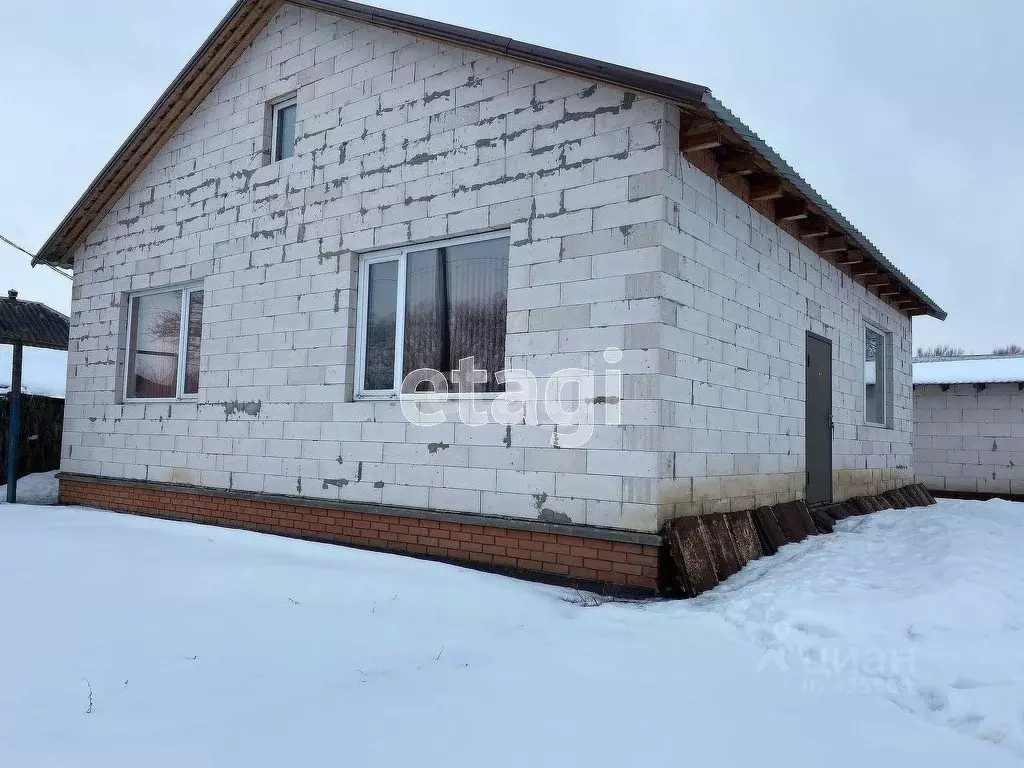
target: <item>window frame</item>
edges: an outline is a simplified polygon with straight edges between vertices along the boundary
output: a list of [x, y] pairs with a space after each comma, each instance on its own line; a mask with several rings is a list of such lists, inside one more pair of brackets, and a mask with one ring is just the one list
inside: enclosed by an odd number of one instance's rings
[[[863, 404], [861, 410], [863, 425], [878, 428], [892, 428], [889, 409], [893, 370], [890, 337], [890, 332], [869, 321], [865, 320], [862, 325], [861, 347], [862, 397]], [[876, 365], [881, 374], [883, 384], [881, 396], [882, 406], [882, 421], [874, 421], [869, 418], [867, 411], [867, 384], [865, 368], [867, 360], [867, 344], [866, 333], [870, 330], [881, 337], [881, 360]]]
[[[205, 309], [205, 291], [202, 283], [189, 283], [181, 285], [167, 286], [132, 292], [128, 295], [127, 320], [124, 349], [125, 353], [121, 400], [125, 403], [163, 403], [198, 400], [199, 393], [184, 393], [185, 384], [190, 298], [193, 293], [204, 292], [204, 311]], [[175, 395], [167, 397], [136, 397], [128, 395], [128, 387], [132, 349], [132, 317], [138, 299], [149, 296], [174, 293], [181, 292], [177, 372], [175, 386]], [[200, 325], [200, 344], [202, 341], [202, 329]]]
[[294, 157], [294, 145], [290, 156], [286, 158], [279, 155], [279, 149], [278, 132], [280, 125], [280, 115], [283, 110], [289, 107], [295, 106], [295, 121], [297, 127], [297, 94], [292, 94], [271, 103], [271, 115], [270, 152], [271, 164]]
[[[391, 400], [400, 398], [404, 366], [404, 352], [407, 258], [409, 253], [435, 248], [449, 247], [493, 240], [509, 239], [511, 248], [510, 230], [504, 229], [474, 235], [419, 242], [379, 251], [360, 254], [358, 259], [357, 280], [357, 305], [354, 396], [356, 400]], [[365, 364], [366, 326], [369, 298], [369, 269], [371, 265], [397, 260], [398, 270], [395, 346], [394, 377], [392, 390], [366, 390], [363, 385], [365, 378]], [[495, 392], [478, 392], [470, 393], [450, 392], [443, 398], [447, 400], [466, 399], [494, 399], [502, 393]], [[427, 400], [439, 398], [432, 392], [416, 392], [405, 396]]]

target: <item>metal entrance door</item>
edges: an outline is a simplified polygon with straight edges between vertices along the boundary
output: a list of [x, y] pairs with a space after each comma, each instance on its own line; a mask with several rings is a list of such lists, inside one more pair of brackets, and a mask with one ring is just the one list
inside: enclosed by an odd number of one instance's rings
[[832, 502], [832, 343], [826, 338], [808, 332], [806, 336], [806, 358], [805, 427], [806, 499], [808, 503]]

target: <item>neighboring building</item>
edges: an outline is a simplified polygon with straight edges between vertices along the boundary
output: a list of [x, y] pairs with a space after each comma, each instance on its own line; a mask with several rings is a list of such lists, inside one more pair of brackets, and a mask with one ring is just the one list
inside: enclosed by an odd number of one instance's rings
[[1024, 495], [1024, 356], [967, 356], [955, 358], [920, 358], [914, 362], [914, 467], [918, 482], [938, 493], [981, 495]]
[[[945, 314], [767, 146], [701, 86], [341, 0], [287, 3], [243, 0], [228, 15], [40, 251], [40, 259], [74, 269], [73, 325], [62, 499], [649, 588], [656, 583], [660, 526], [674, 516], [739, 509], [807, 497], [813, 502], [879, 492], [911, 483], [911, 316]], [[594, 435], [583, 445], [542, 411], [538, 424], [410, 425], [394, 394], [405, 370], [426, 365], [450, 371], [468, 354], [487, 367], [529, 369], [542, 383], [562, 368], [596, 369], [603, 387], [621, 369], [623, 388], [600, 390], [583, 401]]]
[[67, 379], [67, 350], [69, 335], [69, 317], [43, 304], [18, 298], [17, 291], [9, 290], [6, 296], [0, 296], [0, 486], [8, 481], [8, 453], [11, 443], [12, 381], [15, 359], [21, 359], [18, 458], [15, 473], [18, 477], [37, 472], [54, 470], [60, 467], [65, 390]]

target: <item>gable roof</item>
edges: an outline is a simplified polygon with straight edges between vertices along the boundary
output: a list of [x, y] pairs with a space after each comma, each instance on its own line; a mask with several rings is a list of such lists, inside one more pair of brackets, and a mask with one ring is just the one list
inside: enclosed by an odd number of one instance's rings
[[[718, 157], [744, 163], [744, 171], [766, 191], [761, 199], [776, 199], [797, 213], [776, 214], [776, 220], [810, 219], [818, 223], [814, 234], [807, 233], [809, 247], [883, 299], [909, 315], [927, 314], [944, 320], [947, 313], [882, 255], [878, 249], [805, 181], [777, 153], [721, 103], [704, 86], [535, 45], [504, 37], [344, 0], [289, 0], [291, 4], [508, 58], [544, 68], [659, 97], [680, 106], [684, 120], [680, 151], [688, 153], [712, 149]], [[267, 23], [282, 0], [238, 0], [104, 168], [38, 252], [35, 260], [73, 268], [73, 253], [178, 128], [197, 107]]]
[[28, 346], [59, 350], [68, 350], [69, 318], [61, 313], [39, 302], [19, 300], [15, 291], [10, 291], [6, 297], [0, 298], [0, 344], [13, 344], [20, 343]]
[[1020, 383], [1024, 383], [1024, 355], [973, 355], [948, 358], [920, 358], [913, 361], [913, 381], [914, 385], [951, 384]]

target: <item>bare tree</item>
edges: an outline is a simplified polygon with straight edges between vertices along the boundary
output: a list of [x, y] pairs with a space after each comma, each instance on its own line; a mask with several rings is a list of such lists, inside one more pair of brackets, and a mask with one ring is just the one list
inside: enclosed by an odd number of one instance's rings
[[965, 356], [966, 352], [963, 348], [946, 345], [937, 345], [933, 347], [918, 348], [917, 353], [917, 357], [960, 357]]
[[1004, 347], [998, 347], [993, 350], [993, 355], [1002, 355], [1006, 356], [1015, 355], [1024, 355], [1024, 347], [1016, 344], [1012, 344]]

